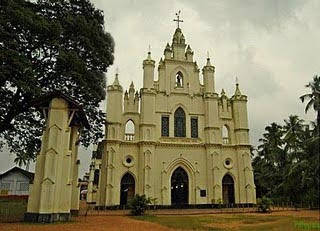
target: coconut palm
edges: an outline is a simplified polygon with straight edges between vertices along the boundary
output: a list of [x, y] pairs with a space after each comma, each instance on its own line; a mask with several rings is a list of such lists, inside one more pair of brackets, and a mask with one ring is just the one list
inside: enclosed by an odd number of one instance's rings
[[290, 115], [289, 118], [284, 120], [285, 124], [283, 127], [285, 134], [283, 138], [284, 142], [286, 143], [285, 148], [288, 153], [291, 154], [291, 157], [295, 158], [299, 157], [298, 153], [301, 146], [301, 142], [302, 142], [301, 138], [303, 134], [304, 129], [303, 131], [304, 126], [302, 118], [301, 120], [297, 115]]
[[276, 123], [272, 123], [272, 124], [266, 127], [265, 130], [266, 131], [263, 135], [263, 138], [259, 139], [259, 140], [262, 144], [258, 146], [258, 150], [260, 154], [261, 154], [265, 157], [267, 161], [273, 164], [276, 164], [279, 157], [282, 153], [282, 147], [283, 143], [282, 139], [283, 133], [282, 127]]
[[29, 155], [25, 153], [19, 153], [14, 160], [15, 163], [20, 167], [25, 166], [27, 171], [28, 169], [29, 171], [29, 166], [31, 159]]
[[306, 106], [305, 110], [306, 114], [310, 109], [312, 106], [313, 108], [317, 114], [317, 124], [318, 130], [319, 132], [320, 118], [320, 75], [316, 75], [313, 77], [313, 81], [310, 82], [306, 85], [304, 86], [311, 89], [311, 93], [308, 93], [301, 96], [300, 98], [302, 102], [309, 100]]

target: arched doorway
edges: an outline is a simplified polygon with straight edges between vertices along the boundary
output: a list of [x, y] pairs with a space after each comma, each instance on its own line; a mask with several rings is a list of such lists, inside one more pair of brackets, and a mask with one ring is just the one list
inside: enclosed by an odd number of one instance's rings
[[135, 193], [135, 181], [133, 177], [130, 173], [127, 173], [122, 177], [121, 182], [120, 201], [120, 205], [127, 205], [129, 201], [129, 200], [133, 198]]
[[226, 174], [223, 178], [222, 182], [222, 186], [223, 202], [227, 204], [234, 204], [235, 202], [234, 184], [233, 178], [228, 174]]
[[189, 187], [188, 176], [186, 172], [183, 168], [179, 167], [173, 172], [173, 173], [171, 177], [171, 204], [174, 205], [179, 205], [188, 204], [188, 191]]

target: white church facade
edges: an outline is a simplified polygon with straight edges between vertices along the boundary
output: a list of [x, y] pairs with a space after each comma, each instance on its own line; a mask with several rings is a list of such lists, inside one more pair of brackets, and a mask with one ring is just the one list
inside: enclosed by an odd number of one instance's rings
[[[164, 51], [164, 56], [157, 65], [158, 71], [158, 77], [156, 81], [154, 74], [155, 63], [149, 51], [147, 59], [143, 61], [143, 86], [140, 91], [136, 91], [132, 82], [128, 91], [124, 91], [116, 75], [114, 83], [107, 87], [107, 121], [106, 138], [100, 143], [99, 148], [101, 155], [97, 160], [100, 166], [99, 183], [95, 197], [97, 206], [106, 206], [125, 205], [136, 194], [144, 194], [148, 197], [157, 198], [158, 205], [185, 205], [221, 203], [236, 204], [251, 204], [256, 202], [255, 195], [255, 188], [251, 163], [248, 120], [247, 111], [247, 97], [241, 93], [236, 83], [234, 96], [227, 97], [224, 91], [218, 94], [215, 89], [215, 68], [208, 58], [205, 66], [200, 70], [193, 58], [193, 51], [185, 42], [184, 36], [179, 26], [174, 33], [171, 45], [167, 44]], [[198, 79], [203, 77], [203, 85]]]

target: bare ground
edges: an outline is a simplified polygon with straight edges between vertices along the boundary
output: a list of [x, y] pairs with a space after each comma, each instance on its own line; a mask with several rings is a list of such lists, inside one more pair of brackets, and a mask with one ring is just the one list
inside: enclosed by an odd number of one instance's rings
[[[96, 212], [89, 213], [87, 217], [83, 215], [73, 218], [71, 222], [51, 224], [41, 224], [19, 223], [0, 223], [0, 231], [34, 231], [38, 230], [43, 231], [56, 231], [60, 230], [77, 231], [85, 231], [124, 230], [129, 231], [142, 230], [140, 231], [149, 230], [155, 231], [162, 230], [173, 230], [155, 223], [147, 222], [134, 219], [127, 215], [129, 211], [100, 211], [99, 214]], [[262, 216], [260, 217], [269, 216], [294, 217], [299, 218], [310, 218], [320, 220], [319, 210], [314, 211], [278, 211], [267, 214], [257, 213], [241, 213], [242, 216]], [[218, 218], [229, 217], [239, 213], [227, 214], [208, 214], [210, 210], [194, 210], [163, 210], [153, 211], [152, 214], [160, 213], [157, 216], [185, 216], [183, 215], [192, 216], [200, 216], [203, 212], [210, 216]], [[218, 223], [208, 224], [208, 227], [236, 230], [240, 227], [249, 226], [251, 224], [245, 224], [240, 221], [234, 221], [226, 223]]]

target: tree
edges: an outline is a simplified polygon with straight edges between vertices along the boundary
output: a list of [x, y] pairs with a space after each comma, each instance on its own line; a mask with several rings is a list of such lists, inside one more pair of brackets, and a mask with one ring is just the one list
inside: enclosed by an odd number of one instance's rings
[[19, 155], [34, 158], [40, 148], [41, 142], [40, 138], [44, 124], [43, 116], [34, 106], [40, 96], [52, 91], [60, 91], [76, 99], [83, 107], [91, 127], [90, 130], [82, 130], [80, 139], [84, 145], [88, 146], [90, 142], [95, 142], [102, 137], [102, 129], [105, 121], [104, 114], [99, 108], [99, 103], [105, 99], [105, 77], [103, 73], [107, 71], [108, 66], [113, 63], [114, 42], [110, 34], [104, 31], [104, 17], [102, 11], [98, 10], [87, 0], [39, 0], [35, 2], [24, 0], [0, 0], [0, 138], [7, 143], [10, 151]]
[[318, 144], [318, 140], [314, 138], [315, 134], [315, 122], [308, 125], [296, 115], [290, 115], [289, 118], [284, 120], [284, 126], [273, 123], [266, 127], [266, 131], [263, 135], [263, 138], [259, 140], [263, 144], [259, 145], [258, 152], [253, 161], [254, 175], [257, 193], [257, 197], [261, 198], [266, 196], [276, 200], [298, 203], [302, 201], [310, 203], [311, 202], [318, 205], [320, 192], [319, 183], [319, 171], [320, 167], [319, 152], [315, 152], [315, 148]]
[[[312, 106], [317, 115], [317, 120], [316, 118], [318, 128], [318, 132], [319, 132], [320, 120], [320, 75], [316, 75], [313, 77], [313, 81], [309, 82], [305, 87], [311, 89], [311, 93], [308, 93], [301, 96], [300, 98], [303, 104], [305, 102], [303, 101], [309, 100], [306, 106], [305, 110], [306, 114], [310, 109]], [[318, 133], [317, 133], [318, 135], [320, 134]]]
[[310, 82], [304, 86], [311, 89], [311, 93], [303, 94], [300, 98], [303, 104], [305, 100], [310, 100], [307, 104], [305, 110], [305, 114], [309, 111], [312, 106], [317, 115], [314, 132], [314, 139], [315, 143], [314, 150], [315, 154], [320, 152], [320, 75], [316, 75], [313, 77], [313, 81]]

